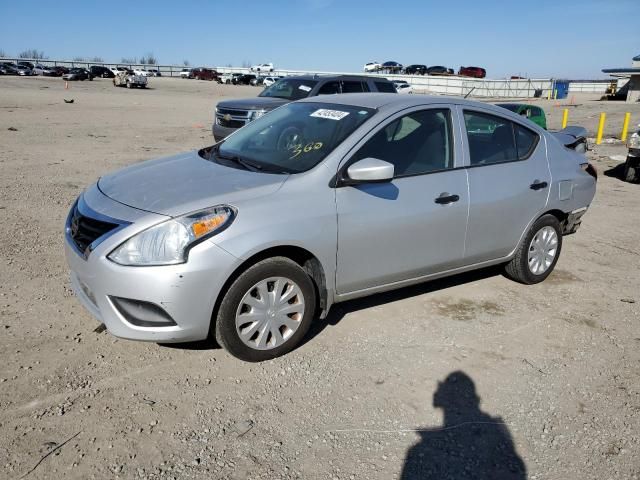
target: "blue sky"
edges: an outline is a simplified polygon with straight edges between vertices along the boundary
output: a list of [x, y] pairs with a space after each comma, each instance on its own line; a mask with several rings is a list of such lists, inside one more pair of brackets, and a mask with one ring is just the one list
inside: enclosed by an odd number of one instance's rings
[[193, 65], [218, 65], [271, 62], [282, 68], [328, 71], [359, 71], [365, 62], [394, 60], [404, 64], [446, 65], [457, 70], [462, 65], [485, 66], [491, 79], [518, 74], [532, 77], [607, 78], [600, 69], [629, 65], [633, 56], [640, 54], [640, 28], [638, 24], [638, 0], [520, 0], [484, 1], [377, 0], [209, 0], [157, 1], [0, 0], [0, 50], [11, 56], [31, 47], [45, 52], [50, 58], [99, 57], [116, 62], [125, 57], [139, 57], [152, 51], [161, 64], [180, 63], [186, 59]]

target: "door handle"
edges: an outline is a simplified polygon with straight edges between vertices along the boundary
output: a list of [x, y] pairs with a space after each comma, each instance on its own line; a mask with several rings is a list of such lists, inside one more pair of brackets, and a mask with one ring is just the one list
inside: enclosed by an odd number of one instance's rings
[[439, 196], [435, 198], [435, 203], [444, 205], [447, 204], [453, 203], [459, 201], [460, 197], [457, 195], [451, 195], [447, 192], [443, 192]]
[[547, 188], [548, 184], [546, 181], [541, 182], [538, 180], [534, 180], [534, 181], [530, 186], [531, 189], [534, 190], [538, 190], [542, 189]]

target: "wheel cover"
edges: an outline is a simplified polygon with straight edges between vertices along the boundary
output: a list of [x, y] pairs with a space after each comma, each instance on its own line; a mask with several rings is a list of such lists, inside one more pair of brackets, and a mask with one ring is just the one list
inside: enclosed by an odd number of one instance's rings
[[270, 350], [280, 346], [287, 342], [300, 326], [305, 312], [305, 304], [304, 297], [300, 288], [296, 283], [286, 277], [270, 277], [255, 284], [244, 295], [237, 308], [235, 321], [237, 334], [241, 341], [250, 348], [258, 350]]
[[557, 254], [558, 240], [558, 236], [555, 229], [549, 226], [545, 226], [538, 231], [531, 240], [528, 251], [528, 267], [532, 274], [539, 275], [544, 274], [551, 266]]

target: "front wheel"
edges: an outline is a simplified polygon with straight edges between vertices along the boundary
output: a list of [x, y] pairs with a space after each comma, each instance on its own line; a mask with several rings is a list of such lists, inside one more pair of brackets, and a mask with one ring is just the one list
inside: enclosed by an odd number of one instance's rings
[[523, 284], [535, 284], [543, 281], [551, 274], [558, 260], [562, 245], [562, 236], [560, 224], [557, 218], [552, 215], [544, 215], [533, 224], [518, 248], [514, 257], [505, 267], [505, 272], [508, 277]]
[[236, 279], [226, 293], [220, 305], [215, 323], [215, 336], [217, 341], [232, 355], [242, 360], [256, 362], [267, 360], [286, 354], [299, 344], [308, 330], [316, 311], [316, 291], [313, 282], [307, 273], [296, 263], [286, 257], [274, 257], [257, 263], [249, 268]]

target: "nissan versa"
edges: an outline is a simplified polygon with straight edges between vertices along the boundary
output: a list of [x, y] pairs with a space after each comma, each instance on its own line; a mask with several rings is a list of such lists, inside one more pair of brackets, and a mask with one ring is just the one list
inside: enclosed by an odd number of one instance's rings
[[249, 124], [213, 147], [135, 165], [103, 177], [83, 192], [71, 208], [66, 225], [66, 255], [75, 292], [86, 308], [116, 336], [164, 343], [201, 340], [211, 336], [237, 358], [257, 362], [284, 354], [300, 343], [314, 318], [325, 316], [334, 303], [490, 265], [504, 264], [507, 276], [526, 285], [543, 281], [552, 271], [560, 254], [564, 235], [575, 232], [595, 193], [596, 171], [585, 159], [583, 129], [571, 127], [552, 135], [520, 115], [495, 106], [458, 99], [387, 94], [344, 94], [310, 98], [283, 106]]

